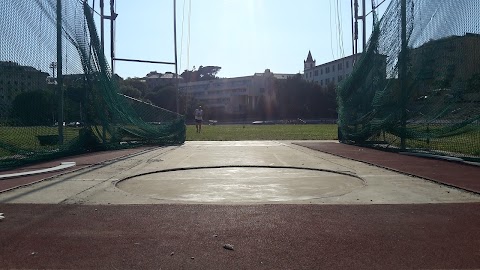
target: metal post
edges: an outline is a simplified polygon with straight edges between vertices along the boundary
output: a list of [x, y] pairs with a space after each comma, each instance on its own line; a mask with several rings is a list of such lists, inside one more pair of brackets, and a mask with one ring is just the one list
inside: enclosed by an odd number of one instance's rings
[[363, 40], [363, 47], [362, 52], [364, 52], [366, 48], [366, 38], [367, 40], [366, 33], [366, 0], [362, 0], [362, 23], [363, 37], [362, 42]]
[[112, 79], [114, 75], [114, 66], [115, 50], [115, 46], [114, 41], [115, 43], [114, 28], [114, 21], [116, 17], [116, 15], [114, 9], [114, 0], [110, 0], [110, 13], [111, 11], [110, 20], [111, 24], [110, 22], [111, 41], [111, 63]]
[[49, 67], [52, 68], [52, 77], [55, 78], [55, 71], [57, 67], [57, 63], [56, 62], [52, 62]]
[[354, 61], [355, 55], [355, 42], [354, 44], [355, 36], [354, 19], [353, 4], [353, 0], [349, 0], [351, 1], [351, 22], [352, 40], [352, 52], [353, 58], [352, 65], [354, 64], [355, 60]]
[[173, 4], [174, 8], [173, 7], [174, 15], [173, 13], [174, 23], [174, 40], [175, 60], [175, 66], [176, 84], [176, 111], [178, 115], [179, 113], [179, 84], [178, 71], [177, 52], [177, 47], [176, 28], [176, 0], [173, 0]]
[[358, 0], [355, 0], [354, 3], [354, 13], [355, 17], [354, 26], [355, 29], [353, 30], [355, 31], [354, 35], [355, 45], [354, 43], [355, 49], [354, 53], [355, 57], [353, 58], [356, 58], [356, 54], [358, 53]]
[[104, 42], [104, 0], [100, 0], [100, 9], [101, 25], [100, 23], [101, 29], [100, 33], [101, 43], [101, 47], [103, 55], [105, 53]]
[[61, 0], [57, 0], [57, 75], [58, 109], [58, 145], [62, 145], [64, 141], [64, 129], [63, 124], [64, 120], [63, 109], [64, 104], [63, 103], [63, 91], [62, 60], [62, 11]]
[[401, 91], [402, 101], [401, 132], [401, 149], [405, 149], [406, 145], [406, 117], [407, 119], [406, 110], [407, 97], [406, 84], [406, 72], [407, 62], [406, 64], [407, 56], [407, 50], [406, 27], [406, 0], [401, 0], [401, 46], [400, 59], [399, 66], [400, 64], [399, 76]]

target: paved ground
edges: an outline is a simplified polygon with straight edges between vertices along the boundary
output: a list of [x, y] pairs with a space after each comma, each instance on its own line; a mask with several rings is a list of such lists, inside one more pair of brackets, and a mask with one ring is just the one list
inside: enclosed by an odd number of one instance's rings
[[153, 149], [153, 147], [141, 147], [139, 148], [129, 149], [97, 152], [73, 156], [26, 166], [7, 171], [0, 172], [2, 175], [7, 174], [19, 173], [39, 170], [54, 167], [59, 165], [63, 162], [75, 162], [77, 166], [60, 171], [45, 173], [38, 175], [34, 175], [0, 180], [0, 192], [16, 188], [20, 186], [27, 185], [66, 173], [79, 170], [90, 167], [105, 164], [111, 161], [117, 161], [121, 159], [138, 155]]
[[[189, 142], [179, 147], [148, 149], [131, 157], [105, 162], [93, 162], [85, 168], [45, 180], [29, 186], [0, 193], [0, 210], [6, 217], [0, 224], [0, 268], [157, 269], [397, 269], [413, 268], [434, 269], [471, 269], [480, 267], [480, 195], [351, 160], [309, 149], [286, 142], [263, 142]], [[224, 243], [234, 245], [233, 251], [223, 248]]]

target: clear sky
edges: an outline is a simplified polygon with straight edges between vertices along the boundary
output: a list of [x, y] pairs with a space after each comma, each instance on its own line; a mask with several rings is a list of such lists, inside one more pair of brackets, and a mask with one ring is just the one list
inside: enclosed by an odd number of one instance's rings
[[[267, 68], [276, 73], [294, 73], [303, 72], [303, 61], [307, 56], [309, 49], [317, 65], [352, 54], [350, 0], [176, 0], [177, 16], [177, 47], [179, 72], [195, 67], [213, 65], [223, 68], [217, 75], [221, 77], [235, 77], [252, 75], [256, 72], [262, 72]], [[116, 11], [118, 15], [116, 23], [116, 57], [171, 62], [175, 60], [174, 39], [173, 0], [116, 0]], [[174, 65], [148, 64], [116, 61], [115, 72], [122, 77], [142, 77], [151, 71], [166, 72], [175, 70]], [[110, 26], [106, 20], [106, 52], [109, 60]], [[367, 36], [371, 35], [372, 15], [368, 15]], [[380, 17], [391, 0], [386, 0], [378, 10]], [[99, 1], [88, 0], [91, 6], [95, 1], [95, 10], [99, 12]], [[105, 0], [105, 14], [109, 15], [109, 0]], [[371, 1], [366, 0], [367, 14], [371, 9]], [[376, 0], [377, 5], [383, 1]]]

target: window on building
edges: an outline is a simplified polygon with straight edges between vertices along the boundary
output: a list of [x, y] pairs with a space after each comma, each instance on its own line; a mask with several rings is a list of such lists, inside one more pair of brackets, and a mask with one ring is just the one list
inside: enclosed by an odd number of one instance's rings
[[323, 67], [320, 71], [320, 72], [323, 76]]
[[349, 68], [349, 61], [347, 59], [346, 64], [346, 68]]
[[327, 74], [330, 73], [330, 67], [326, 67], [325, 73]]
[[332, 65], [332, 71], [335, 72], [335, 65]]
[[318, 76], [318, 70], [315, 70], [314, 72], [314, 76]]
[[339, 63], [338, 66], [338, 70], [342, 70], [343, 68], [343, 63]]

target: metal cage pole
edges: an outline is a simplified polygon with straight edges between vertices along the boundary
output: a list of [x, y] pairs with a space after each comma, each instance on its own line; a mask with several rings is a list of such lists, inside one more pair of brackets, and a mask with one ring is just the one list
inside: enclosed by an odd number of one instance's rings
[[57, 18], [56, 24], [57, 22], [57, 77], [58, 111], [58, 145], [62, 145], [64, 141], [64, 126], [63, 128], [64, 116], [63, 109], [64, 105], [63, 96], [63, 80], [62, 71], [63, 67], [62, 58], [62, 9], [61, 0], [57, 0], [57, 8], [56, 12]]
[[405, 149], [406, 145], [406, 123], [407, 117], [406, 113], [407, 93], [406, 85], [407, 65], [406, 61], [407, 61], [407, 49], [406, 26], [406, 0], [401, 0], [401, 44], [400, 61], [399, 66], [400, 64], [399, 76], [401, 91], [401, 95], [402, 99], [401, 102], [402, 106], [401, 125], [401, 149]]
[[173, 13], [174, 23], [174, 47], [175, 53], [174, 51], [175, 57], [175, 66], [176, 86], [176, 112], [178, 116], [179, 114], [180, 109], [179, 106], [179, 84], [178, 71], [177, 52], [177, 44], [176, 25], [176, 0], [173, 0], [173, 9], [174, 15]]

